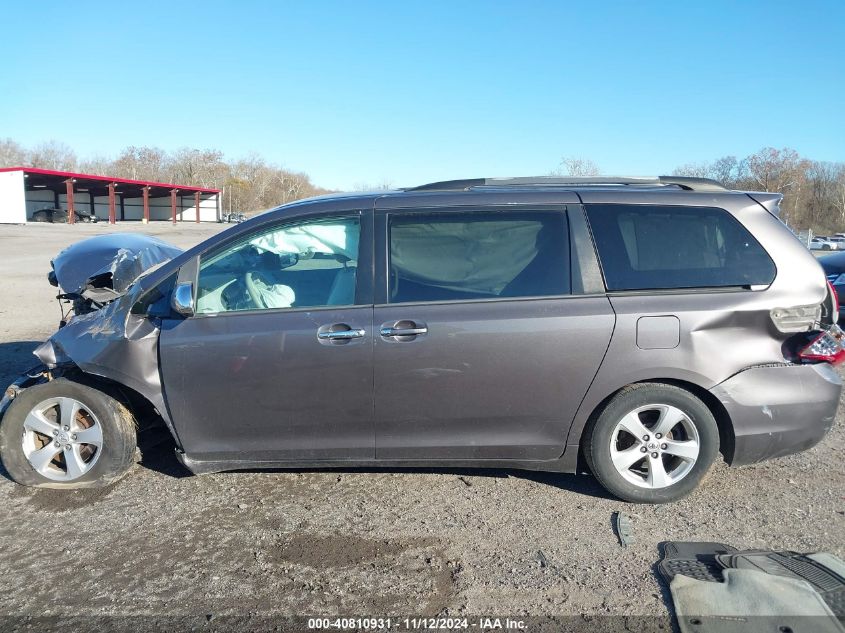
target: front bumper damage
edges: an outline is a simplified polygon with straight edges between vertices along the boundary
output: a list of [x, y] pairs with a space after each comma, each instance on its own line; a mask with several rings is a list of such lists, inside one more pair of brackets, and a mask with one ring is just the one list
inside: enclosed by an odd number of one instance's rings
[[806, 450], [817, 444], [833, 426], [842, 388], [842, 379], [836, 369], [828, 363], [752, 367], [739, 373], [709, 390], [725, 408], [733, 424], [733, 446], [726, 451], [725, 460], [733, 466], [750, 464]]

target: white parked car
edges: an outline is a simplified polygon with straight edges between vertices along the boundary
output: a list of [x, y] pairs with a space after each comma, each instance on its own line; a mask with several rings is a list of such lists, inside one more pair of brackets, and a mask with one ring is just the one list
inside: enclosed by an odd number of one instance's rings
[[821, 250], [826, 251], [839, 249], [839, 244], [830, 238], [817, 236], [811, 239], [809, 246], [810, 250]]

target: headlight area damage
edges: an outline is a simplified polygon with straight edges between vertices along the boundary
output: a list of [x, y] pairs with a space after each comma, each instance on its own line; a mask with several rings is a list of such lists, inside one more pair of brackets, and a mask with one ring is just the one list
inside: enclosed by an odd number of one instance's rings
[[[133, 234], [115, 234], [94, 237], [74, 244], [57, 255], [51, 262], [52, 269], [48, 274], [48, 281], [63, 292], [57, 296], [59, 300], [72, 303], [72, 314], [82, 315], [99, 309], [124, 293], [139, 276], [162, 263], [170, 260], [182, 253], [182, 249], [153, 237]], [[59, 327], [66, 325], [68, 315], [62, 310], [63, 317]]]
[[173, 432], [164, 402], [159, 374], [157, 347], [160, 321], [147, 315], [133, 314], [130, 310], [143, 292], [141, 285], [132, 283], [147, 270], [180, 254], [181, 250], [162, 241], [144, 236], [118, 234], [92, 238], [66, 249], [53, 262], [56, 282], [73, 297], [59, 295], [60, 299], [73, 299], [75, 316], [61, 323], [59, 330], [33, 351], [42, 364], [29, 370], [8, 387], [0, 404], [1, 417], [13, 399], [28, 387], [62, 377], [97, 383], [98, 387], [134, 409], [151, 407]]

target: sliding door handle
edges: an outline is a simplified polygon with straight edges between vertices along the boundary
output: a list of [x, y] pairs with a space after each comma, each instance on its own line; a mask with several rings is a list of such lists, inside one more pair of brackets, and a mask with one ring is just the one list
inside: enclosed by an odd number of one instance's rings
[[409, 320], [404, 320], [385, 323], [380, 327], [380, 335], [385, 338], [400, 337], [415, 337], [420, 335], [424, 335], [428, 333], [428, 329], [425, 323], [417, 322]]
[[408, 336], [426, 334], [428, 331], [427, 327], [400, 328], [388, 327], [382, 327], [380, 332], [382, 336], [386, 337], [399, 336]]

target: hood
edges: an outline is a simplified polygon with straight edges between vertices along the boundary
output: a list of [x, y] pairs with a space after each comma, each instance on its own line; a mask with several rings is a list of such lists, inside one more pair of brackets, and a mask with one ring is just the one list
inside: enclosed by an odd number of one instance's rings
[[49, 275], [50, 282], [60, 287], [64, 293], [86, 297], [86, 293], [101, 295], [105, 292], [113, 297], [123, 293], [143, 272], [157, 265], [170, 260], [182, 253], [181, 249], [157, 238], [136, 234], [119, 233], [94, 237], [76, 243], [59, 253], [51, 262], [53, 270]]

